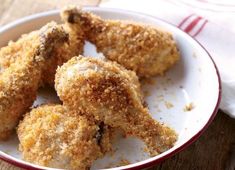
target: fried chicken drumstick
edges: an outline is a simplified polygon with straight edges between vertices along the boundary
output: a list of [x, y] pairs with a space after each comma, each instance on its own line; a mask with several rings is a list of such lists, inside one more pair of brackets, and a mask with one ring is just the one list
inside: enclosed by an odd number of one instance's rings
[[125, 68], [114, 62], [101, 60], [89, 57], [84, 57], [80, 56], [78, 57], [74, 57], [57, 70], [55, 81], [55, 87], [60, 98], [63, 102], [64, 106], [68, 107], [71, 111], [80, 112], [79, 113], [88, 117], [93, 117], [97, 120], [102, 121], [109, 126], [122, 129], [128, 135], [136, 136], [144, 141], [148, 147], [152, 155], [158, 154], [172, 147], [177, 138], [175, 132], [171, 129], [154, 120], [150, 115], [147, 109], [143, 106], [143, 102], [137, 75], [132, 71], [126, 70]]
[[84, 117], [72, 114], [69, 114], [69, 111], [61, 105], [45, 105], [34, 109], [29, 113], [27, 113], [23, 120], [19, 125], [18, 130], [18, 135], [20, 142], [20, 150], [23, 154], [23, 158], [28, 161], [39, 165], [56, 168], [85, 170], [89, 168], [94, 160], [104, 155], [111, 148], [110, 139], [110, 131], [108, 127], [102, 123], [97, 125], [93, 120], [89, 120]]
[[123, 22], [115, 20], [104, 20], [97, 16], [88, 12], [84, 12], [79, 9], [75, 7], [69, 7], [62, 12], [62, 18], [68, 18], [68, 22], [73, 23], [78, 23], [84, 32], [87, 39], [96, 45], [98, 52], [102, 52], [109, 60], [115, 61], [122, 65], [128, 69], [135, 71], [139, 77], [148, 77], [160, 74], [162, 74], [173, 65], [174, 65], [179, 58], [179, 53], [174, 40], [171, 34], [159, 28], [128, 22]]
[[53, 49], [56, 48], [66, 42], [68, 38], [67, 35], [62, 27], [57, 25], [53, 22], [43, 27], [37, 32], [33, 33], [35, 35], [32, 35], [33, 43], [27, 43], [23, 50], [22, 54], [21, 52], [22, 58], [18, 58], [18, 59], [0, 74], [0, 140], [7, 139], [16, 126], [23, 113], [25, 113], [30, 106], [32, 105], [34, 100], [35, 100], [38, 88], [42, 75], [42, 71], [47, 62], [52, 56]]
[[[83, 52], [84, 42], [85, 44], [83, 31], [80, 28], [76, 23], [73, 24], [69, 23], [66, 19], [63, 19], [64, 24], [61, 25], [68, 34], [69, 36], [69, 41], [58, 48], [54, 48], [53, 53], [53, 57], [50, 57], [45, 64], [43, 68], [41, 84], [42, 87], [44, 84], [48, 84], [53, 87], [54, 87], [54, 77], [56, 70], [57, 66], [62, 64], [74, 56], [81, 54]], [[1, 70], [3, 70], [9, 67], [19, 59], [19, 60], [24, 58], [27, 51], [30, 51], [31, 45], [35, 43], [35, 40], [40, 31], [38, 30], [24, 35], [15, 42], [9, 42], [8, 46], [4, 47], [0, 49], [0, 64]]]

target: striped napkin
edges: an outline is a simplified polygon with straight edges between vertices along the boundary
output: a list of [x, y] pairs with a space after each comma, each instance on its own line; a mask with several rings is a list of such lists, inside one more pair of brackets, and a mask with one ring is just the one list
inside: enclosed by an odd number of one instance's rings
[[189, 1], [179, 0], [135, 0], [103, 0], [100, 4], [101, 7], [109, 7], [129, 10], [149, 14], [157, 17], [167, 21], [173, 24], [189, 34], [199, 41], [209, 52], [215, 61], [219, 69], [222, 81], [222, 89], [223, 87], [222, 98], [220, 109], [221, 109], [235, 119], [235, 48], [235, 1], [233, 6], [229, 5], [223, 4], [210, 3], [210, 1], [202, 0], [193, 0]]

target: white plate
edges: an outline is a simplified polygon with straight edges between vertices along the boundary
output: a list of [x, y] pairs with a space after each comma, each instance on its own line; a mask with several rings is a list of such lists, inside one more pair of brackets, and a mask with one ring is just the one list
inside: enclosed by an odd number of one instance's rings
[[[165, 22], [153, 17], [127, 11], [104, 8], [89, 7], [85, 9], [93, 12], [103, 18], [110, 19], [118, 19], [131, 20], [159, 26], [172, 32], [176, 40], [181, 53], [181, 60], [171, 69], [167, 73], [164, 77], [158, 77], [154, 78], [155, 83], [145, 85], [142, 89], [150, 94], [146, 98], [151, 113], [154, 118], [165, 123], [174, 129], [178, 134], [178, 140], [174, 147], [159, 155], [151, 158], [142, 149], [142, 142], [134, 138], [120, 139], [115, 142], [114, 147], [118, 148], [113, 157], [108, 154], [105, 158], [98, 160], [93, 164], [92, 169], [104, 168], [111, 165], [116, 166], [124, 159], [130, 160], [131, 164], [126, 166], [119, 167], [118, 169], [138, 169], [153, 165], [180, 151], [196, 140], [208, 126], [213, 119], [217, 112], [221, 96], [221, 87], [219, 73], [212, 59], [203, 47], [195, 40], [188, 35], [177, 28]], [[18, 38], [22, 34], [37, 29], [48, 22], [52, 20], [60, 22], [58, 11], [51, 11], [34, 15], [21, 19], [5, 26], [0, 29], [0, 46], [6, 45], [9, 40]], [[21, 155], [17, 149], [18, 145], [18, 141], [15, 134], [10, 141], [4, 142], [0, 142], [0, 158], [6, 161], [21, 167], [29, 169], [45, 169], [45, 167], [34, 165], [21, 160]], [[39, 94], [38, 102], [44, 102], [48, 100], [48, 97], [56, 99], [54, 90], [42, 90]], [[92, 46], [87, 44], [85, 50], [85, 55], [97, 55]], [[184, 107], [189, 103], [193, 103], [194, 108], [190, 111], [184, 111]]]

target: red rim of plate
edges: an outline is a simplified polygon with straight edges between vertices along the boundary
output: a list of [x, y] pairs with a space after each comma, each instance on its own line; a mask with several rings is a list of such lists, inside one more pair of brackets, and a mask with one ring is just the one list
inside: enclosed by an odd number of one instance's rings
[[[181, 151], [185, 149], [199, 138], [202, 134], [208, 127], [215, 117], [218, 111], [220, 102], [221, 100], [221, 96], [222, 88], [220, 75], [217, 67], [213, 59], [209, 53], [204, 47], [202, 47], [204, 46], [191, 36], [187, 34], [172, 24], [157, 17], [142, 13], [119, 9], [99, 7], [90, 7], [86, 9], [102, 9], [116, 11], [122, 11], [128, 13], [136, 14], [144, 16], [147, 16], [156, 20], [160, 20], [174, 27], [178, 30], [182, 32], [187, 36], [191, 37], [192, 40], [197, 42], [204, 50], [207, 54], [209, 58], [210, 58], [214, 66], [217, 75], [219, 87], [218, 91], [218, 95], [217, 102], [211, 116], [203, 128], [190, 139], [185, 143], [171, 152], [162, 157], [140, 165], [136, 165], [135, 167], [126, 168], [122, 167], [118, 167], [116, 168], [122, 169], [126, 169], [133, 170], [145, 168], [155, 165], [172, 156]], [[50, 15], [58, 13], [58, 10], [54, 10], [52, 11], [44, 12], [25, 17], [15, 21], [0, 28], [0, 32], [9, 28], [11, 28], [18, 25], [31, 20]], [[1, 159], [13, 165], [30, 170], [41, 170], [45, 168], [34, 167], [33, 165], [25, 164], [19, 161], [15, 160], [14, 160], [10, 157], [6, 156], [0, 152], [0, 159]]]

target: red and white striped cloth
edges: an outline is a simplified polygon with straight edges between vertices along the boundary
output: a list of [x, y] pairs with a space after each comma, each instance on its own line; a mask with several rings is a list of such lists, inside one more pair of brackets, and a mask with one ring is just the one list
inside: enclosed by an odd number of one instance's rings
[[[197, 7], [199, 6], [188, 5], [190, 0], [185, 1], [183, 0], [114, 0], [103, 0], [100, 4], [101, 7], [109, 7], [123, 9], [140, 12], [152, 15], [165, 20], [177, 26], [198, 40], [209, 52], [212, 56], [216, 63], [219, 69], [221, 76], [223, 89], [222, 100], [220, 108], [231, 116], [235, 118], [235, 1], [234, 6], [230, 5], [226, 9], [226, 5], [222, 5], [214, 4], [218, 9], [213, 9], [213, 5], [209, 5], [210, 2], [205, 0], [191, 0], [192, 3], [198, 1], [197, 5], [201, 3], [202, 8]], [[221, 6], [223, 8], [218, 8]]]

